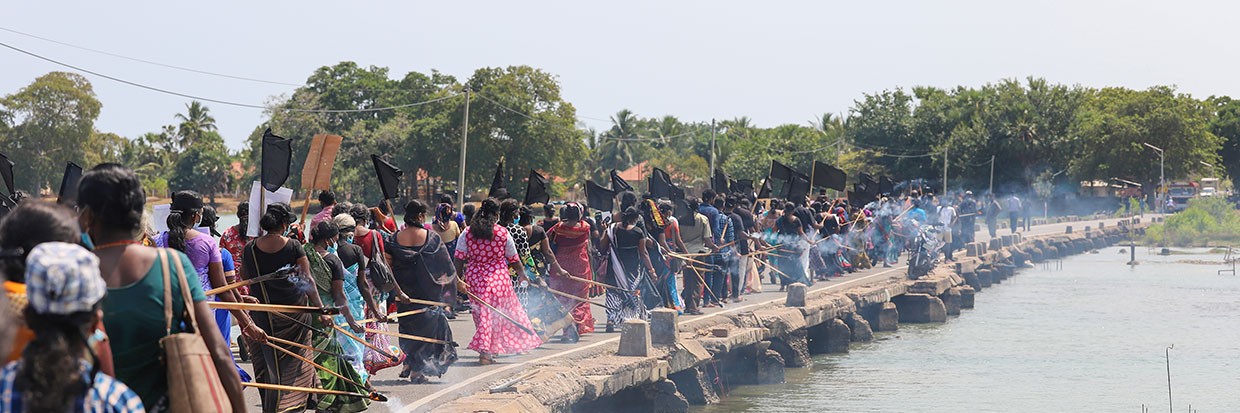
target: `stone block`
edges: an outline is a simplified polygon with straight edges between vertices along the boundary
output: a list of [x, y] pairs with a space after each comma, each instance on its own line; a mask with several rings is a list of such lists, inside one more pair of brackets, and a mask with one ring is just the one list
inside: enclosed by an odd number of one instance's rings
[[794, 283], [788, 286], [788, 287], [785, 305], [789, 307], [804, 307], [806, 302], [807, 285], [800, 283]]
[[779, 384], [785, 382], [785, 362], [781, 355], [774, 350], [768, 349], [757, 357], [757, 385]]
[[869, 342], [873, 340], [873, 332], [868, 321], [862, 317], [854, 313], [847, 315], [845, 320], [851, 332], [851, 341], [856, 342]]
[[676, 350], [671, 352], [668, 358], [669, 368], [672, 371], [680, 371], [698, 366], [708, 361], [712, 360], [712, 354], [697, 340], [681, 340], [676, 346]]
[[622, 356], [647, 357], [651, 355], [652, 351], [652, 345], [650, 328], [649, 324], [645, 321], [637, 319], [631, 319], [621, 323], [621, 334], [619, 346], [618, 355]]
[[1073, 226], [1069, 225], [1070, 226], [1066, 226], [1066, 228], [1065, 233], [1070, 234], [1073, 232]]
[[550, 413], [551, 411], [532, 395], [513, 393], [478, 393], [473, 395], [455, 400], [434, 408], [438, 412], [461, 413], [487, 412], [500, 413]]
[[974, 309], [976, 290], [968, 285], [959, 287], [960, 297], [961, 295], [960, 308], [963, 309]]
[[977, 290], [981, 290], [990, 287], [993, 283], [993, 270], [987, 269], [977, 271], [978, 286], [974, 286]]
[[946, 321], [947, 313], [944, 303], [938, 297], [925, 294], [907, 294], [894, 298], [893, 301], [899, 309], [899, 322], [904, 323], [938, 323]]
[[961, 294], [956, 287], [945, 292], [939, 296], [940, 300], [944, 303], [946, 315], [951, 316], [959, 316], [961, 311]]
[[785, 366], [790, 367], [804, 367], [812, 364], [812, 359], [808, 348], [807, 329], [801, 329], [783, 337], [773, 337], [770, 341], [770, 349], [778, 352], [784, 360]]
[[808, 343], [811, 354], [838, 353], [847, 353], [849, 344], [851, 340], [851, 331], [843, 320], [835, 318], [823, 324], [817, 325], [808, 329]]
[[675, 309], [659, 308], [651, 311], [650, 334], [653, 345], [673, 345], [677, 343], [679, 339], [678, 330], [678, 313]]
[[672, 374], [668, 377], [675, 383], [678, 390], [685, 398], [687, 402], [693, 405], [704, 405], [716, 403], [720, 401], [719, 397], [713, 385], [713, 381], [703, 369], [699, 368], [693, 368]]
[[1003, 243], [1001, 238], [992, 238], [989, 242], [988, 250], [995, 251], [999, 251], [1003, 247]]
[[882, 304], [875, 318], [875, 322], [871, 324], [873, 331], [882, 332], [897, 331], [900, 316], [898, 308], [895, 303], [889, 302]]

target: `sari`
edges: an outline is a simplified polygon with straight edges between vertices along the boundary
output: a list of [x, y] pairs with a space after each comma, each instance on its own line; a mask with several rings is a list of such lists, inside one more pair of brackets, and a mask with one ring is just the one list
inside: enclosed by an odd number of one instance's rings
[[[594, 280], [588, 251], [590, 243], [591, 228], [589, 224], [579, 220], [577, 225], [568, 226], [561, 222], [556, 223], [547, 234], [557, 261], [564, 270], [575, 277], [587, 280]], [[579, 301], [564, 297], [556, 297], [561, 305], [568, 308], [578, 335], [594, 332], [595, 324], [589, 303]], [[589, 299], [591, 285], [584, 282], [562, 277], [547, 277], [550, 288], [585, 299]], [[565, 334], [569, 333], [566, 327]]]
[[[403, 291], [412, 298], [431, 301], [437, 301], [454, 288], [457, 280], [455, 269], [450, 256], [448, 247], [437, 233], [428, 231], [425, 243], [417, 247], [404, 246], [395, 241], [395, 237], [385, 237], [385, 249], [392, 258], [392, 269], [398, 284]], [[406, 356], [403, 362], [410, 370], [419, 372], [426, 376], [442, 376], [457, 359], [457, 352], [452, 345], [430, 343], [401, 338], [398, 344]], [[399, 318], [398, 329], [399, 333], [453, 342], [453, 335], [448, 323], [446, 310], [441, 307], [432, 307], [425, 312]], [[398, 303], [396, 309], [400, 312], [428, 309], [427, 305]]]
[[[336, 303], [331, 291], [332, 279], [332, 271], [328, 262], [314, 248], [311, 243], [304, 246], [315, 283], [324, 306], [349, 306], [350, 312], [354, 311], [353, 302]], [[319, 395], [317, 409], [321, 411], [344, 412], [356, 412], [366, 410], [371, 400], [364, 397], [335, 395]], [[313, 360], [318, 364], [358, 383], [365, 383], [366, 375], [355, 368], [351, 360], [317, 351]], [[366, 394], [369, 390], [324, 371], [316, 370], [317, 377], [322, 388], [326, 389]], [[350, 339], [346, 337], [337, 337], [338, 333], [330, 326], [323, 326], [315, 320], [316, 326], [333, 334], [314, 338], [314, 347], [329, 352], [346, 355], [340, 339]], [[344, 289], [348, 300], [349, 275], [346, 270]], [[346, 324], [344, 315], [336, 315], [334, 321], [339, 324]], [[360, 302], [361, 298], [356, 287], [356, 276], [353, 276], [353, 290]], [[357, 362], [362, 362], [359, 354]]]
[[[616, 325], [633, 318], [647, 320], [649, 315], [648, 309], [637, 292], [643, 281], [647, 279], [646, 269], [639, 263], [640, 257], [638, 250], [641, 244], [636, 241], [626, 241], [625, 245], [620, 244], [616, 232], [616, 227], [623, 224], [616, 223], [608, 229], [607, 235], [610, 241], [610, 273], [615, 286], [628, 292], [610, 288], [606, 290], [607, 322], [612, 325]], [[639, 238], [645, 238], [644, 229], [634, 228]]]

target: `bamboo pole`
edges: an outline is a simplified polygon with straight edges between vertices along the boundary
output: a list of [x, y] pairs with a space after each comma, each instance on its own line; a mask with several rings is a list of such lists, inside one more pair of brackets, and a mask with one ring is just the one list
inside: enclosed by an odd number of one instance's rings
[[690, 262], [703, 265], [710, 266], [711, 264], [706, 263], [699, 260], [692, 259], [687, 256], [676, 253], [668, 252], [669, 256], [680, 259]]
[[345, 356], [341, 354], [321, 349], [316, 347], [303, 344], [287, 340], [274, 336], [268, 336], [268, 340], [278, 343], [290, 346], [304, 349], [332, 356], [344, 358]]
[[570, 275], [564, 275], [564, 277], [580, 282], [605, 288], [613, 289], [626, 292], [630, 292], [633, 290], [630, 290], [607, 284], [578, 277]]
[[[264, 343], [274, 349], [284, 353], [290, 356], [307, 363], [320, 370], [347, 382], [361, 388], [367, 388], [367, 386], [361, 384], [315, 362], [301, 355], [279, 346], [270, 342]], [[375, 399], [376, 392], [372, 390], [370, 395], [364, 397]], [[377, 395], [380, 397], [387, 398], [381, 395]]]
[[713, 300], [719, 303], [721, 307], [725, 304], [723, 300], [718, 297], [713, 291], [697, 267], [688, 266], [697, 276], [704, 290], [710, 294], [713, 298]]
[[340, 326], [333, 324], [332, 327], [336, 330], [350, 338], [362, 344], [366, 347], [390, 359], [395, 360], [399, 358], [378, 347], [360, 338]]
[[466, 293], [470, 298], [472, 300], [480, 303], [528, 334], [536, 336], [538, 335], [532, 330], [511, 317], [492, 305], [482, 300], [472, 292], [466, 291]]
[[430, 310], [430, 308], [423, 308], [421, 309], [415, 310], [392, 314], [390, 314], [385, 317], [381, 319], [372, 318], [370, 319], [365, 319], [357, 321], [358, 324], [362, 324], [390, 320], [394, 320], [406, 316], [414, 315], [426, 312]]
[[376, 392], [368, 395], [357, 393], [334, 390], [281, 385], [252, 382], [240, 383], [245, 387], [267, 390], [300, 392], [318, 394], [349, 396], [367, 398], [374, 401], [384, 402], [388, 401], [388, 398]]
[[297, 313], [310, 313], [322, 315], [337, 315], [341, 312], [339, 307], [316, 307], [285, 305], [259, 304], [232, 302], [208, 302], [209, 306], [216, 309], [252, 311], [278, 312]]
[[612, 309], [604, 304], [598, 303], [591, 300], [580, 297], [574, 295], [550, 288], [551, 287], [546, 287], [547, 291], [554, 295], [560, 296], [571, 299], [576, 301], [588, 303], [597, 306], [608, 309]]
[[436, 339], [413, 335], [392, 332], [381, 330], [365, 329], [366, 333], [378, 334], [393, 337], [418, 341], [436, 344], [457, 346], [457, 343], [449, 341]]
[[298, 324], [312, 331], [321, 335], [328, 335], [326, 331], [315, 327], [302, 321], [279, 312], [270, 312], [267, 314], [273, 314]]
[[209, 290], [204, 292], [204, 295], [209, 296], [259, 283], [273, 279], [277, 277], [277, 273], [273, 273], [257, 277], [252, 279], [244, 280], [231, 284]]
[[432, 301], [409, 298], [407, 303], [441, 307], [450, 308], [453, 306], [443, 302], [436, 301]]

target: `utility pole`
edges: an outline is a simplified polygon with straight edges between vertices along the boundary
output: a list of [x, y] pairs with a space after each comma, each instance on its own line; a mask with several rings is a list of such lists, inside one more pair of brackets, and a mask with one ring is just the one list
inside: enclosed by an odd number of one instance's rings
[[1156, 201], [1158, 204], [1158, 210], [1162, 213], [1166, 212], [1164, 207], [1165, 201], [1164, 199], [1166, 190], [1165, 179], [1165, 158], [1164, 150], [1148, 143], [1143, 142], [1143, 145], [1157, 151], [1160, 156], [1160, 174], [1159, 187], [1157, 193]]
[[992, 195], [993, 193], [993, 183], [994, 173], [995, 159], [995, 155], [992, 155], [992, 158], [990, 162], [990, 178], [989, 191]]
[[710, 158], [710, 172], [709, 179], [713, 180], [715, 174], [716, 158], [715, 154], [716, 150], [716, 123], [715, 119], [712, 119], [711, 128]]
[[459, 208], [463, 208], [464, 202], [465, 187], [466, 161], [469, 119], [470, 90], [467, 85], [465, 89], [465, 101], [463, 122], [462, 131], [459, 171], [457, 206]]
[[947, 192], [948, 180], [948, 148], [946, 145], [944, 148], [944, 154], [943, 177], [943, 187], [942, 192], [940, 195], [941, 197], [946, 196]]

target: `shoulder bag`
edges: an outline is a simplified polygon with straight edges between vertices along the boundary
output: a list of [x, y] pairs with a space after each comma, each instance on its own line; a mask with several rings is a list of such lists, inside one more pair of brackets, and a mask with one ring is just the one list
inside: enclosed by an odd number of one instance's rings
[[[168, 386], [168, 412], [232, 412], [231, 403], [224, 389], [210, 352], [196, 325], [193, 301], [179, 254], [165, 249], [159, 249], [158, 253], [162, 263], [164, 287], [164, 315], [166, 322], [166, 336], [160, 340], [166, 370]], [[183, 319], [186, 327], [184, 332], [172, 334], [173, 317], [170, 260], [174, 261], [184, 305]]]
[[373, 230], [371, 236], [372, 242], [372, 250], [374, 257], [371, 258], [367, 266], [367, 277], [378, 291], [382, 293], [386, 293], [394, 290], [397, 286], [394, 274], [388, 265], [385, 259], [382, 255], [382, 251], [380, 244], [381, 233]]

